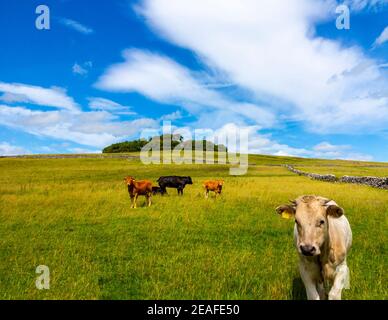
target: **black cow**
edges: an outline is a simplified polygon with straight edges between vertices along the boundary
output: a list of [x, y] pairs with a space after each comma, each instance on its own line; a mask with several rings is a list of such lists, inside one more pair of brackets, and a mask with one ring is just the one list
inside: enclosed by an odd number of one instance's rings
[[187, 184], [193, 184], [192, 181], [191, 177], [187, 176], [162, 176], [157, 180], [160, 187], [162, 191], [162, 195], [167, 193], [166, 188], [176, 188], [178, 192], [178, 195], [183, 195], [183, 190]]
[[162, 189], [161, 188], [157, 186], [153, 186], [152, 189], [152, 194], [154, 195], [161, 194], [163, 195]]

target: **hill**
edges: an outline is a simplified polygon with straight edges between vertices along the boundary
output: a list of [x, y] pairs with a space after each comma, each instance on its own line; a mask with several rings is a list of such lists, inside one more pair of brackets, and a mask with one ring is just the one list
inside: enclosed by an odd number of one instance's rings
[[212, 142], [204, 140], [199, 141], [191, 140], [184, 140], [182, 136], [178, 135], [160, 135], [162, 136], [150, 138], [149, 140], [143, 139], [139, 139], [131, 141], [127, 141], [119, 143], [116, 143], [106, 147], [101, 151], [104, 153], [119, 153], [136, 152], [140, 152], [144, 146], [150, 143], [155, 145], [159, 145], [159, 149], [163, 151], [163, 142], [166, 138], [170, 144], [172, 149], [177, 148], [175, 147], [180, 146], [183, 148], [191, 148], [193, 151], [198, 141], [202, 146], [202, 150], [214, 150], [215, 152], [222, 151], [227, 151], [227, 148], [223, 145], [217, 145]]

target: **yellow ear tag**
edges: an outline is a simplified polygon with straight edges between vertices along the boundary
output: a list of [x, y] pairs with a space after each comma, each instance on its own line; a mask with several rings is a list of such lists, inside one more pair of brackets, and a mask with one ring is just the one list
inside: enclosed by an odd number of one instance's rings
[[282, 218], [286, 219], [290, 219], [291, 218], [291, 214], [285, 211], [283, 211], [281, 215], [282, 217]]

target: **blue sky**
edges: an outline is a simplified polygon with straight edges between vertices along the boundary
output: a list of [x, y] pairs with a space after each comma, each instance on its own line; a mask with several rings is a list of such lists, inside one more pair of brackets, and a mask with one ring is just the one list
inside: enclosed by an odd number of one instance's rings
[[[257, 1], [249, 0], [212, 1], [198, 0], [156, 0], [130, 1], [54, 0], [37, 1], [8, 0], [0, 2], [0, 154], [97, 152], [110, 143], [136, 138], [146, 129], [159, 129], [163, 120], [170, 120], [176, 130], [211, 129], [220, 134], [243, 127], [249, 128], [250, 152], [255, 153], [312, 157], [388, 161], [388, 58], [388, 0], [356, 0], [352, 1], [316, 0], [270, 0]], [[35, 26], [36, 6], [46, 4], [50, 10], [50, 30], [38, 30]], [[350, 30], [336, 29], [336, 6], [344, 3], [350, 8]]]

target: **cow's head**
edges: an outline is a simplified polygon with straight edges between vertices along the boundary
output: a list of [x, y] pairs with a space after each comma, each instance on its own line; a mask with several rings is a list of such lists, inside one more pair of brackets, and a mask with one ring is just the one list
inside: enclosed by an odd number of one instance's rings
[[132, 177], [130, 176], [128, 176], [124, 178], [124, 182], [128, 185], [132, 185], [134, 183], [135, 179]]
[[280, 206], [276, 209], [277, 213], [286, 218], [294, 217], [298, 235], [297, 246], [299, 252], [306, 256], [316, 256], [321, 253], [321, 249], [327, 238], [328, 230], [328, 216], [335, 218], [342, 216], [344, 214], [344, 210], [333, 201], [322, 197], [312, 196], [302, 196], [288, 204]]
[[186, 184], [193, 184], [192, 180], [190, 176], [186, 177]]

